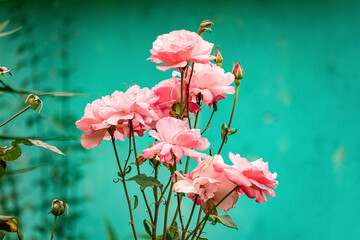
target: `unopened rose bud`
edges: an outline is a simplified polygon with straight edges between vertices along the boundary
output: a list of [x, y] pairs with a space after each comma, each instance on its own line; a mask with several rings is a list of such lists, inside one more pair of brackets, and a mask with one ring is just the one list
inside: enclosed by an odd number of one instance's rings
[[50, 212], [54, 215], [57, 216], [59, 216], [62, 215], [65, 211], [67, 207], [67, 214], [69, 213], [69, 209], [68, 205], [60, 200], [56, 199], [52, 201], [52, 204]]
[[238, 86], [240, 84], [241, 80], [243, 77], [244, 76], [243, 69], [239, 62], [235, 65], [234, 63], [234, 66], [232, 70], [233, 75], [234, 73], [235, 79], [235, 84]]
[[215, 55], [216, 59], [214, 60], [217, 66], [222, 67], [223, 58], [220, 51], [219, 46], [217, 48], [217, 53]]
[[31, 94], [30, 94], [25, 101], [25, 102], [28, 106], [34, 110], [36, 110], [40, 105], [39, 114], [40, 112], [41, 111], [43, 106], [43, 102], [40, 100], [38, 96]]
[[200, 34], [203, 33], [205, 31], [210, 31], [211, 33], [211, 25], [214, 25], [212, 21], [208, 20], [204, 20], [204, 21], [200, 23], [200, 26], [198, 30], [198, 35], [202, 35]]

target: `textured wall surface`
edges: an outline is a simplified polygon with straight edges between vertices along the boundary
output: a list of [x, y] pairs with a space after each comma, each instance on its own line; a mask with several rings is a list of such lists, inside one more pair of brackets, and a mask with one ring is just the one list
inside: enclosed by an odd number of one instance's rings
[[[255, 1], [94, 1], [53, 1], [35, 1], [31, 4], [24, 3], [24, 11], [34, 28], [31, 37], [38, 49], [47, 56], [37, 65], [39, 69], [47, 69], [50, 74], [42, 76], [47, 81], [39, 88], [58, 87], [57, 78], [51, 74], [50, 66], [62, 64], [57, 58], [58, 50], [53, 43], [62, 31], [71, 29], [71, 38], [67, 47], [71, 64], [71, 90], [92, 93], [90, 97], [73, 99], [71, 107], [81, 117], [86, 103], [117, 90], [127, 90], [124, 84], [136, 83], [143, 87], [151, 87], [158, 82], [171, 76], [170, 72], [161, 72], [155, 68], [155, 64], [147, 61], [152, 44], [158, 35], [181, 29], [196, 31], [199, 23], [206, 18], [214, 21], [213, 32], [205, 34], [205, 39], [221, 47], [225, 69], [230, 72], [233, 61], [241, 61], [245, 72], [245, 77], [242, 82], [233, 126], [238, 129], [238, 134], [231, 136], [223, 151], [224, 160], [229, 151], [240, 154], [253, 161], [260, 157], [269, 162], [270, 170], [278, 173], [279, 184], [275, 198], [268, 198], [268, 202], [260, 204], [244, 196], [229, 213], [238, 224], [239, 231], [209, 224], [206, 233], [213, 239], [227, 238], [244, 239], [356, 239], [360, 233], [359, 207], [358, 201], [360, 194], [357, 184], [360, 179], [360, 112], [360, 70], [359, 66], [360, 48], [360, 1], [269, 1], [259, 0]], [[93, 158], [92, 162], [83, 166], [85, 176], [80, 188], [89, 199], [78, 227], [87, 231], [89, 239], [105, 239], [106, 230], [103, 218], [110, 218], [120, 239], [128, 239], [130, 233], [124, 199], [120, 186], [113, 183], [116, 165], [110, 143], [104, 141], [98, 148], [86, 151]], [[0, 38], [0, 65], [11, 66], [18, 62], [14, 48], [27, 36], [24, 28], [18, 38]], [[232, 100], [231, 96], [219, 104], [220, 111], [216, 115], [211, 129], [205, 134], [217, 149], [220, 143], [220, 126], [223, 121], [228, 121]], [[1, 13], [0, 22], [13, 17], [13, 1], [0, 2]], [[30, 70], [18, 65], [17, 78], [26, 77]], [[210, 113], [207, 109], [201, 119], [203, 128]], [[140, 230], [143, 217], [135, 214]], [[139, 146], [145, 147], [151, 140], [147, 138]], [[77, 161], [76, 157], [69, 155], [67, 161]], [[44, 114], [50, 109], [45, 100]], [[67, 21], [65, 25], [60, 15]]]

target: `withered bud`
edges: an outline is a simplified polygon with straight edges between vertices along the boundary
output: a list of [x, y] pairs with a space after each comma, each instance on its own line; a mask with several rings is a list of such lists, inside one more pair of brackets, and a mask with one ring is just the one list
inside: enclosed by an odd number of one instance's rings
[[39, 114], [42, 109], [43, 105], [43, 103], [38, 96], [34, 95], [35, 94], [31, 94], [26, 98], [25, 102], [28, 106], [34, 110], [36, 110], [40, 105]]
[[215, 205], [212, 199], [208, 199], [210, 200], [206, 201], [206, 205], [207, 211], [209, 211], [213, 209], [213, 211], [209, 213], [212, 215], [216, 215], [217, 217], [218, 213], [216, 208], [215, 207], [214, 209]]
[[203, 20], [205, 21], [201, 22], [198, 30], [198, 35], [200, 35], [204, 32], [206, 31], [210, 31], [211, 33], [211, 25], [214, 25], [212, 21], [208, 20]]
[[216, 59], [214, 60], [217, 66], [222, 67], [223, 58], [220, 51], [219, 46], [217, 46], [217, 51], [215, 55]]
[[107, 129], [107, 130], [111, 137], [112, 136], [113, 136], [115, 132], [116, 128], [116, 126], [112, 125]]
[[146, 160], [143, 156], [142, 153], [141, 155], [137, 155], [136, 158], [135, 165], [138, 166], [142, 165]]
[[0, 65], [0, 73], [5, 79], [5, 74], [8, 73], [9, 73], [10, 76], [12, 76], [11, 72], [14, 68], [18, 67], [16, 66], [11, 69], [10, 70], [3, 66], [2, 68]]
[[67, 215], [69, 212], [69, 206], [65, 203], [60, 200], [56, 199], [55, 198], [52, 202], [51, 210], [50, 211], [53, 215], [57, 216], [61, 216], [65, 211], [66, 207], [67, 209]]

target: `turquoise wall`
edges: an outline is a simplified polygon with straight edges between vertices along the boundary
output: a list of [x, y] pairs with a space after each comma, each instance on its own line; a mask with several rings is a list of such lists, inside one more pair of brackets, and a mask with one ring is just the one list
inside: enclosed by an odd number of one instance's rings
[[[358, 201], [360, 193], [356, 184], [360, 179], [360, 135], [359, 116], [360, 70], [359, 66], [360, 48], [360, 1], [354, 1], [200, 1], [77, 1], [34, 1], [23, 4], [23, 11], [34, 28], [30, 36], [39, 50], [45, 53], [46, 58], [38, 63], [37, 68], [50, 72], [50, 67], [62, 65], [57, 58], [59, 48], [53, 44], [62, 31], [68, 31], [70, 38], [68, 45], [71, 79], [68, 86], [59, 86], [57, 77], [50, 74], [43, 75], [44, 83], [40, 88], [57, 87], [72, 91], [81, 91], [91, 96], [71, 100], [71, 109], [77, 113], [77, 119], [81, 117], [86, 103], [117, 90], [126, 90], [124, 83], [149, 87], [171, 76], [170, 72], [161, 72], [155, 68], [155, 64], [147, 61], [152, 44], [158, 35], [181, 29], [196, 31], [199, 23], [206, 18], [214, 21], [213, 32], [204, 34], [205, 39], [221, 47], [225, 70], [231, 71], [233, 61], [241, 61], [245, 74], [241, 84], [239, 98], [233, 125], [238, 131], [224, 148], [223, 153], [231, 151], [253, 160], [262, 157], [269, 162], [270, 170], [278, 173], [279, 184], [275, 198], [268, 198], [268, 202], [260, 204], [244, 196], [229, 213], [238, 224], [239, 231], [219, 226], [208, 226], [206, 232], [210, 239], [230, 238], [241, 239], [356, 239], [360, 233], [360, 226]], [[116, 165], [110, 143], [104, 141], [99, 147], [85, 152], [94, 160], [82, 167], [84, 178], [80, 185], [81, 192], [87, 197], [82, 217], [77, 226], [88, 233], [87, 239], [103, 239], [106, 232], [103, 218], [110, 218], [120, 239], [128, 239], [130, 232], [124, 198], [120, 186], [111, 182], [116, 175]], [[0, 38], [0, 65], [11, 66], [18, 62], [14, 48], [27, 36], [24, 28], [17, 38]], [[232, 100], [231, 96], [219, 103], [220, 110], [215, 116], [215, 121], [205, 136], [211, 140], [216, 150], [220, 143], [219, 128], [223, 121], [227, 121]], [[1, 13], [0, 22], [14, 16], [14, 1], [0, 2]], [[22, 78], [29, 75], [30, 69], [19, 65], [11, 81], [17, 87], [16, 78]], [[135, 213], [138, 229], [142, 229], [142, 208]], [[210, 112], [205, 110], [201, 119], [203, 128]], [[54, 111], [45, 101], [44, 114]], [[69, 154], [66, 161], [77, 161], [76, 155]], [[145, 148], [151, 140], [146, 137], [140, 145]], [[120, 146], [126, 152], [126, 142]], [[57, 190], [49, 194], [56, 196]]]

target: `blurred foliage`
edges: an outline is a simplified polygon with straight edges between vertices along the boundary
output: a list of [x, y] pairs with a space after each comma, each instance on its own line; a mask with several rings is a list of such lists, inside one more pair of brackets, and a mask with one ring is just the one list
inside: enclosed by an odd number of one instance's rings
[[[15, 61], [13, 66], [19, 66], [12, 71], [15, 81], [7, 76], [0, 80], [0, 97], [2, 105], [2, 116], [10, 116], [25, 103], [16, 99], [23, 99], [25, 94], [32, 94], [43, 96], [43, 100], [47, 109], [46, 113], [38, 114], [23, 114], [15, 121], [0, 129], [0, 213], [6, 215], [12, 215], [17, 217], [15, 218], [4, 216], [7, 220], [0, 223], [0, 240], [5, 236], [3, 225], [8, 226], [6, 221], [16, 219], [16, 229], [18, 230], [17, 219], [21, 219], [21, 227], [24, 231], [27, 239], [48, 239], [53, 219], [48, 216], [51, 201], [55, 198], [62, 199], [71, 205], [73, 210], [69, 216], [62, 217], [57, 226], [55, 235], [57, 239], [86, 239], [86, 233], [77, 231], [77, 223], [81, 215], [77, 210], [84, 202], [85, 198], [78, 189], [78, 184], [82, 177], [81, 166], [82, 160], [75, 161], [63, 156], [59, 158], [49, 152], [32, 149], [30, 154], [27, 149], [22, 156], [21, 143], [29, 146], [33, 145], [62, 154], [61, 150], [42, 141], [56, 141], [56, 145], [68, 155], [81, 157], [76, 151], [81, 148], [79, 143], [73, 143], [74, 137], [68, 135], [76, 129], [74, 125], [75, 119], [71, 109], [71, 97], [85, 96], [83, 94], [71, 92], [71, 66], [69, 44], [73, 36], [70, 19], [67, 12], [58, 12], [58, 21], [61, 29], [54, 29], [54, 34], [59, 36], [53, 43], [52, 48], [48, 49], [45, 45], [37, 45], [35, 41], [39, 39], [35, 32], [42, 30], [34, 22], [34, 17], [27, 13], [30, 6], [38, 1], [30, 2], [23, 0], [7, 3], [11, 5], [8, 15], [10, 19], [0, 24], [0, 37], [6, 35], [6, 41], [15, 47]], [[8, 164], [3, 160], [12, 161], [21, 158], [14, 163]], [[13, 140], [10, 147], [5, 147], [9, 140]], [[12, 239], [16, 239], [11, 233], [7, 238]], [[9, 27], [10, 31], [4, 31], [5, 27]], [[14, 29], [8, 26], [21, 26]], [[23, 197], [30, 196], [30, 201]], [[25, 185], [23, 178], [27, 180]], [[39, 217], [33, 218], [34, 214]], [[53, 71], [59, 73], [54, 75]]]

